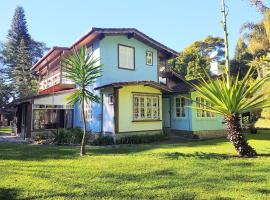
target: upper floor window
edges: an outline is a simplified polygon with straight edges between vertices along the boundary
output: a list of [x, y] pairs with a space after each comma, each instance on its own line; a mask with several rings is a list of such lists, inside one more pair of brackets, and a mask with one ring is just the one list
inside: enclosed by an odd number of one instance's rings
[[123, 69], [134, 70], [135, 70], [135, 48], [133, 47], [123, 45], [119, 44], [118, 47], [118, 67]]
[[176, 97], [175, 100], [175, 114], [176, 118], [184, 118], [186, 116], [185, 107], [185, 98], [183, 97]]
[[149, 51], [146, 51], [146, 65], [153, 65], [153, 52]]
[[[197, 107], [204, 109], [210, 109], [214, 106], [212, 104], [203, 98], [199, 97], [196, 97]], [[215, 117], [215, 113], [205, 110], [197, 109], [197, 117], [202, 118], [208, 118]]]

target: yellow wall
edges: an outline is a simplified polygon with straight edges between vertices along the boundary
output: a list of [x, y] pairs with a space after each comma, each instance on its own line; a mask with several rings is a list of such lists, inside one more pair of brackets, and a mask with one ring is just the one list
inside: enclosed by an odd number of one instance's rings
[[125, 86], [119, 89], [118, 103], [119, 111], [119, 132], [127, 132], [138, 131], [157, 130], [161, 130], [162, 128], [162, 120], [158, 121], [140, 122], [132, 122], [133, 120], [133, 93], [147, 93], [160, 94], [159, 99], [159, 106], [160, 119], [162, 119], [162, 99], [161, 92], [157, 89], [147, 86], [140, 85], [137, 85], [133, 86]]

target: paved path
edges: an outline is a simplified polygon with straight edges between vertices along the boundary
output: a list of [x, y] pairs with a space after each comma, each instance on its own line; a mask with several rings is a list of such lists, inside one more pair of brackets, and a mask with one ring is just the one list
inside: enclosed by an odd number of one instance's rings
[[8, 134], [0, 133], [0, 142], [4, 142], [17, 143], [24, 143], [26, 142], [17, 136], [13, 136]]

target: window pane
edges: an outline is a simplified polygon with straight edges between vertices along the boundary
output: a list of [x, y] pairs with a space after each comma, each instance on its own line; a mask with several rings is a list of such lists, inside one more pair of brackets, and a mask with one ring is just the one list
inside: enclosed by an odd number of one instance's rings
[[134, 48], [121, 45], [119, 45], [119, 67], [129, 69], [134, 69]]
[[153, 53], [149, 51], [147, 51], [146, 54], [146, 64], [149, 65], [153, 65]]
[[159, 117], [159, 101], [158, 103], [159, 97], [147, 95], [135, 95], [137, 96], [133, 96], [133, 104], [134, 102], [133, 109], [133, 114], [134, 120], [141, 120], [158, 119]]

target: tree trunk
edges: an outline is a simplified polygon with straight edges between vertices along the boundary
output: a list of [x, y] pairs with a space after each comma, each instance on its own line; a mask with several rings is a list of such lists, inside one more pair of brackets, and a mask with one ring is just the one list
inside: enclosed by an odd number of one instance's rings
[[81, 142], [80, 155], [80, 156], [84, 156], [86, 154], [85, 150], [86, 140], [87, 139], [86, 134], [87, 134], [86, 129], [86, 121], [85, 116], [84, 105], [85, 101], [84, 103], [84, 97], [81, 104], [81, 109], [83, 121], [83, 137]]
[[239, 156], [246, 157], [252, 157], [257, 155], [256, 151], [249, 145], [246, 139], [244, 134], [241, 132], [240, 119], [238, 115], [234, 116], [225, 116], [225, 121], [227, 126], [228, 138], [230, 141], [234, 146], [239, 155]]

